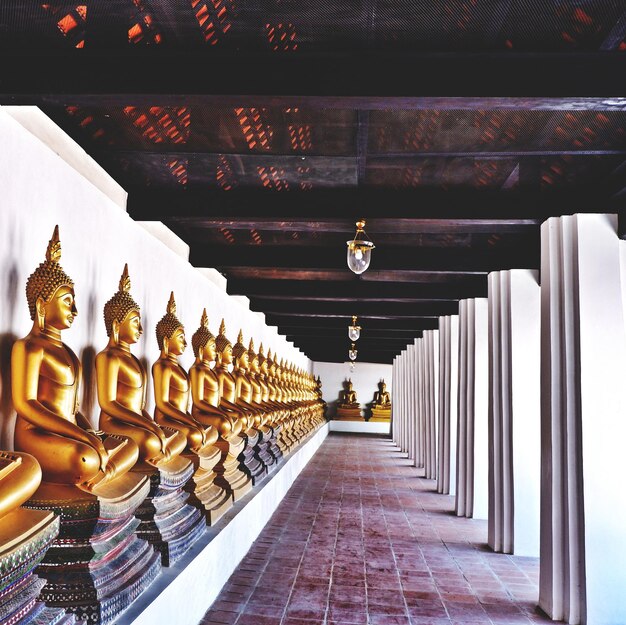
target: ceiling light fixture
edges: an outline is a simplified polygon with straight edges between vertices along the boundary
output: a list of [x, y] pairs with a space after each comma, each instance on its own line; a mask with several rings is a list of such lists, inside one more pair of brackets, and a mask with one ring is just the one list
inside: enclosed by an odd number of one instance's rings
[[355, 341], [359, 340], [361, 327], [357, 325], [357, 316], [352, 315], [352, 325], [348, 325], [348, 335], [351, 341]]
[[348, 355], [351, 361], [355, 361], [358, 353], [353, 342], [351, 348], [348, 352]]
[[371, 250], [375, 247], [373, 243], [366, 238], [366, 234], [364, 230], [365, 224], [365, 220], [358, 220], [356, 224], [357, 229], [353, 240], [347, 241], [347, 264], [351, 271], [358, 275], [363, 273], [369, 267], [371, 256]]

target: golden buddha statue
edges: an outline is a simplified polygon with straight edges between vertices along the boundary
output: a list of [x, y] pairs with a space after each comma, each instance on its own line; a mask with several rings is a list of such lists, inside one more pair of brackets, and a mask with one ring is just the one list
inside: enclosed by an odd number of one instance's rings
[[138, 341], [143, 333], [139, 307], [130, 294], [131, 281], [125, 264], [118, 290], [104, 306], [104, 320], [109, 341], [107, 347], [96, 356], [96, 367], [99, 405], [101, 409], [99, 427], [106, 432], [126, 436], [135, 441], [139, 449], [139, 460], [134, 470], [147, 470], [161, 468], [178, 472], [189, 466], [190, 460], [178, 458], [188, 444], [185, 435], [180, 431], [158, 425], [145, 409], [147, 388], [147, 374], [139, 360], [131, 353], [130, 346]]
[[235, 411], [239, 414], [243, 424], [242, 435], [246, 443], [243, 452], [239, 457], [241, 469], [252, 478], [253, 483], [265, 473], [265, 467], [258, 457], [258, 451], [256, 447], [259, 441], [260, 433], [254, 427], [255, 414], [244, 407], [238, 400], [237, 380], [229, 370], [229, 366], [233, 363], [233, 346], [225, 334], [225, 322], [222, 318], [218, 335], [216, 339], [216, 364], [214, 370], [219, 383], [220, 407], [223, 405], [229, 409]]
[[339, 403], [337, 407], [337, 419], [344, 420], [363, 420], [361, 412], [360, 405], [357, 400], [356, 392], [354, 391], [351, 379], [348, 380], [346, 384], [346, 389], [341, 391]]
[[192, 346], [196, 360], [190, 371], [193, 404], [192, 415], [200, 423], [216, 427], [220, 435], [215, 444], [221, 451], [221, 459], [214, 469], [220, 478], [215, 481], [232, 495], [232, 499], [236, 501], [245, 495], [252, 488], [252, 483], [246, 474], [239, 469], [238, 456], [244, 451], [245, 441], [240, 435], [243, 421], [240, 412], [229, 406], [229, 401], [221, 402], [218, 375], [209, 365], [216, 360], [216, 339], [208, 329], [208, 319], [205, 308], [201, 318], [200, 326], [192, 337]]
[[216, 361], [216, 340], [209, 330], [206, 309], [204, 309], [199, 328], [192, 337], [192, 346], [196, 360], [190, 371], [192, 387], [193, 408], [192, 413], [195, 419], [204, 424], [216, 427], [222, 439], [232, 441], [235, 445], [244, 444], [242, 439], [238, 436], [242, 429], [243, 422], [240, 410], [233, 406], [229, 406], [227, 402], [220, 402], [219, 381], [215, 372], [211, 367], [211, 363]]
[[275, 414], [271, 407], [267, 405], [263, 402], [263, 389], [262, 382], [260, 378], [260, 369], [259, 358], [254, 349], [254, 343], [251, 338], [247, 351], [248, 369], [247, 373], [251, 388], [251, 394], [250, 403], [261, 410], [261, 423], [257, 426], [261, 433], [263, 442], [267, 445], [267, 451], [271, 458], [272, 467], [282, 455], [276, 441], [278, 430], [274, 423]]
[[379, 389], [374, 394], [371, 410], [371, 416], [369, 420], [375, 422], [379, 421], [384, 422], [390, 421], [391, 417], [391, 401], [389, 392], [386, 389], [386, 385], [384, 379], [379, 384]]
[[268, 428], [263, 428], [262, 424], [266, 419], [266, 414], [260, 405], [253, 405], [253, 388], [249, 368], [249, 353], [243, 342], [243, 333], [240, 329], [237, 340], [233, 348], [234, 367], [233, 374], [235, 381], [236, 404], [244, 409], [253, 418], [253, 427], [258, 433], [258, 439], [255, 448], [257, 457], [267, 468], [276, 463], [275, 459], [269, 451], [269, 437], [272, 431]]
[[374, 406], [381, 408], [391, 407], [390, 395], [386, 389], [386, 384], [383, 378], [379, 386], [379, 390], [375, 392], [373, 402]]
[[163, 318], [157, 323], [156, 330], [157, 343], [161, 352], [159, 358], [153, 365], [152, 370], [155, 398], [155, 420], [159, 425], [168, 427], [183, 433], [187, 443], [186, 448], [194, 462], [204, 469], [211, 470], [220, 459], [220, 451], [213, 446], [219, 435], [217, 429], [210, 425], [206, 426], [197, 421], [188, 411], [190, 403], [191, 388], [189, 376], [178, 360], [187, 347], [183, 325], [176, 316], [176, 303], [172, 291], [167, 307], [167, 311]]
[[[47, 248], [46, 258], [29, 277], [26, 288], [28, 304], [33, 326], [29, 334], [14, 344], [11, 360], [13, 401], [17, 412], [15, 432], [15, 449], [35, 455], [41, 466], [44, 482], [57, 485], [74, 486], [97, 495], [118, 497], [129, 488], [137, 487], [143, 478], [137, 478], [132, 485], [126, 480], [123, 489], [113, 487], [117, 479], [125, 475], [137, 462], [139, 449], [131, 438], [113, 435], [98, 436], [88, 421], [78, 410], [79, 385], [81, 377], [81, 363], [72, 350], [61, 341], [61, 332], [71, 326], [77, 314], [73, 282], [60, 266], [61, 250], [57, 226]], [[48, 487], [46, 497], [53, 497], [54, 493]]]

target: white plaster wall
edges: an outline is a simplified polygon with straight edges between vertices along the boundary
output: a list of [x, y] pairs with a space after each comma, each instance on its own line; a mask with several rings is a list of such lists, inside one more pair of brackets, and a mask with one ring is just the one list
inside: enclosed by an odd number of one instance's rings
[[[252, 334], [257, 348], [260, 343], [298, 366], [310, 370], [310, 361], [277, 333], [276, 329], [263, 324], [258, 315], [244, 308], [182, 258], [132, 220], [117, 203], [6, 112], [0, 107], [0, 338], [0, 400], [1, 446], [11, 448], [14, 422], [10, 399], [9, 384], [10, 351], [13, 341], [29, 332], [31, 325], [25, 295], [25, 284], [28, 276], [44, 258], [45, 251], [55, 224], [59, 224], [63, 254], [61, 264], [75, 282], [78, 316], [72, 328], [64, 332], [64, 340], [79, 356], [85, 365], [81, 409], [94, 424], [98, 414], [92, 363], [96, 353], [105, 347], [107, 341], [102, 314], [104, 304], [116, 291], [124, 263], [128, 261], [132, 283], [132, 295], [141, 306], [145, 333], [133, 352], [149, 367], [159, 355], [154, 332], [156, 323], [164, 314], [170, 291], [175, 291], [179, 317], [186, 327], [188, 342], [198, 326], [203, 307], [207, 308], [212, 332], [216, 335], [221, 317], [226, 319], [228, 337], [234, 342], [241, 326], [246, 342]], [[189, 367], [194, 360], [190, 346], [182, 359], [183, 366]], [[150, 410], [153, 404], [150, 391]]]
[[341, 363], [313, 362], [313, 374], [321, 377], [323, 398], [328, 403], [328, 416], [334, 416], [340, 392], [344, 387], [344, 380], [352, 379], [354, 389], [357, 394], [357, 399], [363, 410], [365, 405], [372, 402], [374, 393], [378, 388], [378, 381], [384, 379], [393, 402], [392, 387], [392, 364], [384, 364], [357, 362], [354, 372], [350, 372], [350, 362]]

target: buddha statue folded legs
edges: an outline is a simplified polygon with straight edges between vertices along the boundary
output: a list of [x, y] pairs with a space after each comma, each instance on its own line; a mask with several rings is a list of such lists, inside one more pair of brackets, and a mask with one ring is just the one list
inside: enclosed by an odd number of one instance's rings
[[[138, 458], [138, 445], [129, 437], [97, 433], [78, 409], [81, 364], [73, 351], [62, 342], [61, 333], [72, 325], [77, 314], [73, 282], [59, 265], [61, 250], [56, 228], [45, 259], [28, 279], [26, 293], [33, 326], [29, 334], [14, 344], [11, 361], [13, 401], [17, 412], [15, 432], [15, 449], [34, 455], [42, 468], [43, 482], [28, 503], [29, 507], [53, 510], [62, 515], [62, 533], [98, 536], [100, 523], [107, 524], [108, 534], [101, 549], [121, 543], [130, 550], [118, 549], [118, 558], [125, 559], [130, 551], [145, 556], [134, 561], [134, 573], [140, 586], [131, 590], [124, 587], [124, 580], [113, 576], [108, 586], [109, 594], [96, 599], [93, 590], [105, 573], [99, 562], [95, 563], [81, 551], [73, 561], [72, 549], [65, 547], [66, 566], [77, 567], [76, 585], [85, 591], [69, 589], [63, 581], [64, 566], [47, 566], [48, 560], [55, 561], [56, 544], [51, 547], [40, 569], [48, 580], [43, 596], [54, 597], [58, 605], [64, 605], [95, 622], [106, 622], [109, 614], [117, 616], [140, 590], [151, 582], [160, 570], [159, 558], [148, 544], [134, 536], [135, 522], [131, 521], [133, 512], [145, 498], [149, 489], [147, 477], [130, 472]], [[64, 531], [65, 518], [73, 521]]]
[[155, 412], [155, 421], [161, 425], [175, 429], [184, 434], [187, 442], [187, 457], [192, 458], [198, 470], [194, 475], [195, 488], [192, 492], [196, 500], [204, 508], [208, 521], [212, 522], [224, 512], [230, 504], [230, 495], [220, 486], [214, 483], [217, 475], [214, 469], [219, 463], [222, 455], [220, 449], [216, 446], [219, 436], [218, 429], [211, 425], [203, 424], [188, 412], [191, 396], [191, 384], [189, 375], [177, 360], [187, 347], [183, 326], [176, 316], [176, 305], [172, 292], [166, 314], [157, 324], [156, 335], [161, 354], [152, 367], [156, 407]]
[[131, 438], [138, 447], [139, 458], [132, 470], [148, 476], [150, 480], [150, 493], [135, 514], [142, 520], [137, 533], [157, 548], [161, 554], [164, 566], [169, 566], [184, 554], [191, 545], [189, 537], [190, 531], [201, 524], [199, 510], [185, 502], [189, 496], [183, 489], [194, 473], [193, 463], [182, 455], [187, 445], [187, 439], [182, 432], [158, 425], [145, 409], [147, 390], [147, 375], [144, 367], [131, 351], [131, 346], [139, 341], [143, 331], [139, 306], [130, 295], [130, 278], [125, 265], [118, 290], [104, 306], [104, 320], [109, 341], [107, 347], [96, 356], [98, 399], [101, 409], [99, 425], [102, 431]]

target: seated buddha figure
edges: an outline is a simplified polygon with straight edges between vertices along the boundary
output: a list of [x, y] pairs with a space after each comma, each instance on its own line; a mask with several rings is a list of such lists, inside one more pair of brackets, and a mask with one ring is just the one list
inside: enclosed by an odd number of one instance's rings
[[217, 359], [216, 348], [216, 339], [208, 329], [208, 319], [205, 308], [201, 318], [200, 326], [192, 337], [192, 346], [196, 360], [190, 371], [193, 403], [192, 416], [202, 424], [214, 426], [224, 440], [239, 444], [241, 440], [238, 436], [242, 429], [243, 422], [241, 410], [226, 400], [221, 401], [218, 376], [210, 365]]
[[353, 390], [353, 386], [350, 378], [347, 383], [347, 388], [341, 392], [339, 407], [344, 408], [359, 408], [359, 404], [357, 400], [356, 392]]
[[256, 356], [256, 360], [258, 364], [258, 370], [256, 376], [261, 388], [262, 405], [269, 414], [271, 423], [274, 428], [279, 427], [280, 422], [286, 414], [284, 407], [277, 402], [271, 399], [272, 391], [270, 387], [268, 366], [270, 361], [264, 354], [263, 344], [261, 343], [259, 347], [259, 351]]
[[242, 408], [246, 413], [250, 414], [253, 420], [254, 427], [258, 429], [265, 417], [263, 409], [258, 405], [253, 405], [253, 389], [250, 378], [249, 367], [249, 353], [243, 342], [243, 332], [240, 330], [237, 341], [232, 350], [235, 367], [233, 373], [235, 381], [236, 404]]
[[78, 410], [78, 394], [81, 375], [81, 364], [73, 351], [62, 342], [60, 334], [71, 326], [77, 314], [73, 281], [60, 266], [61, 248], [57, 227], [48, 246], [45, 259], [29, 277], [26, 288], [28, 304], [33, 326], [29, 334], [14, 344], [11, 360], [13, 401], [17, 412], [15, 432], [15, 448], [33, 455], [41, 466], [44, 482], [76, 487], [97, 495], [103, 493], [102, 489], [113, 484], [133, 467], [138, 458], [138, 447], [130, 438], [112, 435], [99, 436], [92, 428], [89, 422]]
[[373, 406], [380, 409], [391, 409], [391, 402], [389, 393], [386, 389], [386, 385], [383, 379], [379, 385], [379, 389], [374, 394], [373, 402]]
[[[134, 469], [165, 468], [183, 452], [187, 444], [186, 436], [177, 430], [159, 426], [146, 410], [147, 374], [139, 360], [131, 353], [130, 346], [138, 341], [143, 332], [139, 307], [130, 294], [130, 280], [126, 264], [119, 285], [119, 289], [104, 306], [104, 320], [109, 341], [107, 347], [96, 356], [98, 399], [101, 410], [99, 424], [101, 431], [130, 437], [139, 446], [139, 461]], [[190, 460], [183, 460], [188, 467]]]
[[171, 428], [183, 433], [187, 442], [187, 450], [200, 458], [200, 466], [203, 466], [203, 459], [207, 461], [214, 456], [216, 450], [213, 446], [219, 435], [216, 427], [206, 426], [197, 421], [188, 411], [191, 389], [189, 376], [177, 359], [184, 353], [187, 345], [183, 326], [176, 316], [176, 302], [172, 291], [167, 307], [167, 311], [163, 318], [157, 323], [156, 330], [157, 343], [161, 351], [160, 356], [152, 368], [155, 398], [155, 420], [159, 425]]

